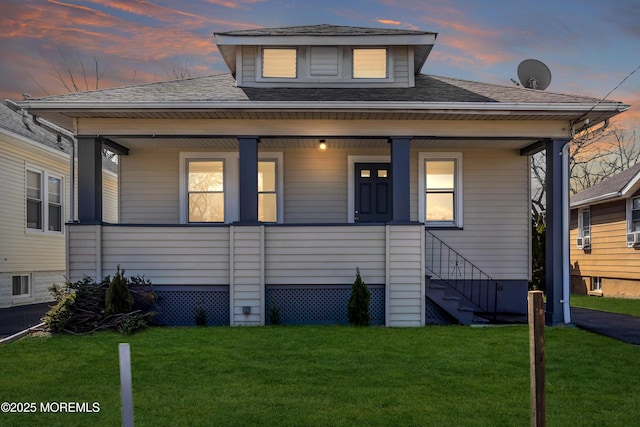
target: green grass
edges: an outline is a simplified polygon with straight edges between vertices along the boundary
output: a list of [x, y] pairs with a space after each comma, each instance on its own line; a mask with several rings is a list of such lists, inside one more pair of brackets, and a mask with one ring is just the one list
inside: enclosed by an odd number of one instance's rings
[[[3, 368], [0, 383], [0, 401], [33, 402], [99, 402], [100, 413], [36, 414], [0, 414], [1, 426], [115, 426], [121, 424], [118, 361], [118, 342], [129, 342], [131, 347], [135, 426], [434, 426], [521, 426], [530, 424], [528, 329], [524, 326], [477, 328], [450, 326], [400, 329], [368, 327], [155, 328], [129, 338], [110, 332], [81, 337], [71, 336], [33, 337], [0, 347]], [[640, 408], [640, 369], [628, 369], [640, 360], [640, 348], [574, 328], [558, 327], [546, 329], [547, 417], [548, 425], [567, 426], [636, 425]]]
[[625, 314], [640, 317], [640, 299], [619, 298], [605, 297], [600, 297], [584, 295], [571, 294], [570, 301], [571, 306], [609, 312]]

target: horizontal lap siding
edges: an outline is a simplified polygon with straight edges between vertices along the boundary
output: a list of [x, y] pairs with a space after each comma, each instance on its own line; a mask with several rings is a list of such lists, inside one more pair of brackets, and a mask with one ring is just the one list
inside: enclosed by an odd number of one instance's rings
[[591, 206], [591, 247], [589, 251], [578, 249], [576, 245], [577, 231], [577, 209], [572, 210], [571, 216], [570, 233], [571, 274], [576, 276], [630, 279], [640, 279], [640, 249], [627, 248], [626, 243], [627, 224], [626, 215], [626, 200], [621, 200], [613, 202]]
[[385, 237], [384, 226], [348, 227], [316, 227], [269, 228], [265, 228], [266, 264], [266, 284], [350, 284], [355, 279], [356, 267], [360, 269], [364, 281], [371, 284], [385, 284]]
[[488, 151], [470, 150], [463, 153], [464, 219], [464, 230], [439, 230], [433, 227], [430, 231], [486, 273], [498, 280], [520, 280], [528, 278], [530, 261], [529, 223], [529, 171], [527, 158], [512, 150], [494, 150]]
[[120, 157], [120, 222], [125, 223], [154, 224], [179, 224], [179, 156], [177, 150], [144, 150], [134, 149], [129, 151], [129, 155]]
[[102, 258], [104, 274], [113, 274], [118, 266], [126, 270], [128, 276], [143, 275], [155, 284], [162, 285], [229, 285], [229, 231], [226, 227], [214, 228], [126, 227], [102, 227]]
[[348, 167], [348, 155], [389, 155], [389, 150], [353, 150], [330, 148], [325, 151], [321, 151], [314, 149], [297, 149], [284, 151], [284, 223], [343, 223], [347, 221]]
[[388, 239], [389, 284], [388, 282], [389, 302], [388, 313], [390, 326], [420, 326], [423, 322], [424, 263], [423, 236], [423, 230], [422, 226], [389, 226]]
[[[261, 312], [263, 308], [263, 290], [261, 264], [262, 248], [261, 226], [235, 226], [230, 229], [233, 234], [233, 281], [232, 290], [234, 324], [253, 325], [261, 324]], [[250, 307], [251, 314], [243, 314], [243, 307]]]
[[110, 223], [118, 223], [118, 180], [117, 175], [103, 171], [103, 221]]
[[0, 258], [2, 262], [0, 272], [15, 273], [27, 273], [37, 271], [62, 271], [65, 267], [65, 236], [61, 233], [47, 233], [40, 231], [26, 232], [26, 197], [25, 190], [26, 166], [32, 167], [36, 170], [43, 170], [64, 177], [65, 209], [63, 216], [65, 222], [68, 216], [69, 190], [69, 159], [51, 154], [46, 151], [0, 134], [6, 141], [0, 140], [0, 199], [2, 203], [0, 211]]
[[89, 225], [67, 225], [66, 230], [69, 241], [69, 279], [73, 282], [80, 280], [85, 276], [100, 280], [102, 278], [96, 278], [97, 259], [96, 241], [96, 231], [99, 226]]

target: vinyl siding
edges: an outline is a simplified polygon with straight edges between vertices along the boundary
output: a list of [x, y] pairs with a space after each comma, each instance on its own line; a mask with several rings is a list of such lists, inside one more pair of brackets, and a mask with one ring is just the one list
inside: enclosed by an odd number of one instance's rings
[[120, 195], [120, 223], [157, 224], [175, 224], [179, 222], [179, 158], [177, 150], [137, 150], [130, 150], [129, 155], [120, 157], [120, 175], [119, 179]]
[[356, 268], [360, 269], [363, 279], [370, 284], [385, 284], [385, 265], [384, 226], [375, 226], [348, 227], [338, 226], [266, 227], [266, 284], [351, 284], [355, 277]]
[[103, 221], [110, 223], [118, 223], [118, 179], [117, 175], [110, 172], [103, 171]]
[[[464, 230], [431, 230], [439, 237], [495, 279], [509, 280], [526, 280], [529, 276], [529, 172], [527, 159], [514, 150], [463, 150]], [[320, 150], [299, 148], [283, 150], [284, 191], [279, 195], [284, 198], [284, 222], [288, 224], [320, 224], [343, 223], [347, 222], [348, 182], [348, 155], [389, 155], [389, 150], [337, 149]], [[156, 223], [175, 224], [179, 223], [179, 155], [177, 150], [132, 150], [130, 156], [122, 158], [120, 179], [121, 197], [121, 222], [126, 223], [152, 224]], [[411, 150], [410, 203], [412, 220], [418, 221], [418, 150]]]
[[25, 194], [26, 166], [64, 178], [64, 194], [65, 200], [63, 216], [64, 220], [68, 218], [69, 188], [69, 157], [58, 156], [4, 136], [5, 140], [0, 140], [0, 198], [2, 205], [0, 212], [0, 272], [25, 273], [40, 271], [65, 270], [64, 234], [60, 233], [26, 230], [26, 198]]
[[424, 235], [422, 226], [414, 225], [410, 226], [387, 226], [386, 233], [388, 275], [387, 282], [387, 326], [403, 327], [420, 326], [424, 324], [424, 300], [425, 277], [424, 262]]
[[571, 274], [575, 276], [626, 279], [640, 279], [640, 250], [633, 248], [627, 248], [626, 243], [627, 224], [626, 215], [626, 199], [591, 206], [591, 250], [579, 250], [576, 245], [578, 216], [576, 208], [571, 211], [570, 236], [570, 257], [572, 269]]
[[521, 280], [529, 278], [530, 251], [529, 226], [529, 171], [527, 158], [512, 150], [468, 150], [463, 153], [463, 200], [464, 230], [439, 230], [434, 228], [429, 230], [496, 280]]

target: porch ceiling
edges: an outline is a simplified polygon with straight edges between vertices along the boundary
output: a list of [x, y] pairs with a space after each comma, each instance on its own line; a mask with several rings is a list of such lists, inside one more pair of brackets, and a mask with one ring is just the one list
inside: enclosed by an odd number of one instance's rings
[[[191, 149], [198, 150], [205, 149], [228, 150], [237, 150], [238, 143], [236, 138], [201, 138], [179, 137], [163, 137], [115, 137], [110, 139], [130, 149], [142, 149], [146, 148], [159, 149]], [[331, 138], [319, 136], [314, 138], [261, 138], [260, 149], [265, 150], [300, 149], [317, 149], [321, 140], [326, 143], [328, 149], [389, 149], [387, 138], [374, 139], [370, 138], [357, 139], [351, 138]], [[537, 141], [534, 139], [506, 139], [464, 138], [447, 139], [443, 138], [425, 139], [416, 138], [411, 141], [412, 148], [421, 149], [475, 149], [498, 148], [519, 150]]]

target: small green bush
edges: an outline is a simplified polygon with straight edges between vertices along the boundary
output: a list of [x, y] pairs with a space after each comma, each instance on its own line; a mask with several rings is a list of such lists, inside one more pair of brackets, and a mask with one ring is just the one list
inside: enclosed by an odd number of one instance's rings
[[117, 327], [118, 331], [124, 335], [131, 335], [139, 331], [148, 327], [147, 315], [139, 314], [135, 314], [128, 316], [124, 317]]
[[196, 325], [199, 326], [206, 326], [207, 324], [207, 317], [206, 310], [201, 306], [199, 306], [196, 311], [195, 320]]
[[120, 269], [118, 264], [116, 273], [111, 280], [109, 287], [106, 294], [105, 307], [105, 314], [110, 315], [130, 312], [134, 300], [129, 289], [128, 283], [124, 275], [125, 271]]
[[272, 301], [269, 306], [268, 311], [269, 323], [272, 325], [280, 325], [281, 323], [280, 309], [279, 308], [275, 301]]
[[53, 332], [59, 332], [63, 331], [72, 314], [76, 297], [76, 293], [65, 293], [59, 292], [55, 297], [57, 302], [46, 314], [42, 320], [48, 328]]
[[370, 304], [370, 291], [362, 279], [358, 268], [356, 268], [356, 278], [352, 286], [350, 298], [348, 304], [348, 319], [351, 324], [359, 326], [365, 326], [369, 325], [370, 319], [370, 312], [369, 308]]

